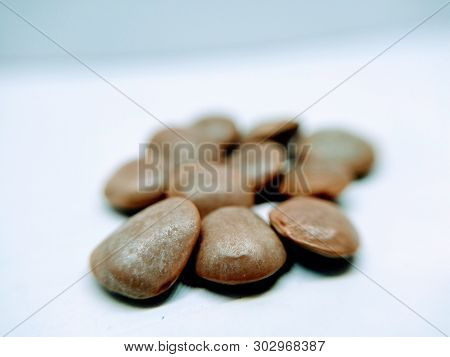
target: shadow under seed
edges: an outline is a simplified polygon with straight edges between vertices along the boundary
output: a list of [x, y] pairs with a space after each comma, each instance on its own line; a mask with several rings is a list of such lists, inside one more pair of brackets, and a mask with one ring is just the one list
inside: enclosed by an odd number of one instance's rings
[[103, 292], [111, 298], [121, 303], [129, 305], [140, 308], [152, 308], [157, 307], [161, 305], [167, 301], [173, 294], [176, 288], [177, 282], [175, 282], [168, 290], [157, 296], [145, 299], [135, 299], [124, 296], [117, 293], [112, 292], [101, 286], [100, 288], [104, 291]]
[[351, 262], [353, 262], [353, 257], [345, 258], [328, 258], [303, 248], [286, 239], [282, 239], [284, 244], [289, 258], [293, 263], [297, 263], [303, 267], [313, 271], [322, 275], [331, 276], [337, 276], [343, 274], [351, 268]]
[[195, 254], [194, 254], [180, 277], [180, 281], [187, 286], [204, 288], [214, 293], [227, 296], [231, 298], [238, 298], [254, 296], [262, 294], [274, 286], [279, 277], [289, 271], [293, 264], [289, 260], [276, 272], [272, 275], [259, 281], [245, 284], [230, 285], [222, 284], [209, 281], [198, 276], [195, 272]]

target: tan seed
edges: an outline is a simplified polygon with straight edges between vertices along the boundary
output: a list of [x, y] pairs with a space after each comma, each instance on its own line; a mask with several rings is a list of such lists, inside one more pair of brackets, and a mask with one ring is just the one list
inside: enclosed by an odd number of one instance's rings
[[281, 193], [291, 196], [309, 196], [309, 195], [335, 199], [341, 192], [351, 181], [352, 177], [347, 170], [340, 165], [327, 160], [322, 160], [318, 157], [308, 156], [304, 162], [300, 162], [287, 173], [280, 185], [279, 189]]
[[202, 217], [214, 210], [220, 207], [233, 205], [251, 207], [254, 202], [254, 192], [246, 189], [240, 172], [232, 169], [225, 164], [201, 163], [196, 162], [179, 165], [171, 175], [167, 193], [168, 197], [179, 196], [189, 198], [198, 208]]
[[225, 150], [232, 146], [236, 145], [240, 139], [240, 135], [234, 123], [230, 118], [223, 116], [219, 116], [208, 116], [201, 118], [192, 125], [192, 128], [196, 130], [205, 142], [213, 142], [217, 143]]
[[287, 143], [291, 137], [293, 137], [297, 132], [299, 127], [298, 123], [293, 120], [287, 119], [283, 119], [281, 120], [276, 120], [265, 122], [252, 129], [247, 135], [244, 139], [244, 141], [259, 142], [259, 141], [272, 140], [282, 143]]
[[244, 143], [235, 150], [231, 155], [229, 159], [229, 164], [234, 168], [241, 171], [246, 186], [251, 190], [259, 191], [259, 190], [278, 176], [283, 172], [285, 160], [286, 160], [286, 149], [281, 145], [272, 141], [267, 141], [260, 143]]
[[197, 209], [190, 201], [180, 198], [168, 198], [145, 209], [129, 219], [126, 223], [97, 246], [91, 255], [90, 262], [92, 271], [99, 283], [109, 290], [131, 298], [140, 299], [149, 298], [160, 294], [168, 289], [175, 282], [185, 266], [197, 240], [200, 230], [200, 217]]
[[272, 210], [269, 216], [272, 226], [277, 230], [279, 234], [288, 238], [299, 245], [307, 249], [324, 256], [333, 258], [350, 256], [354, 254], [358, 248], [359, 242], [358, 236], [353, 226], [350, 222], [340, 210], [337, 205], [331, 202], [311, 197], [295, 197], [280, 204]]
[[162, 199], [164, 195], [164, 182], [163, 173], [154, 167], [148, 172], [152, 181], [150, 184], [146, 184], [143, 174], [140, 179], [139, 165], [145, 165], [144, 160], [134, 160], [124, 165], [117, 170], [108, 181], [104, 190], [104, 194], [110, 205], [119, 210], [128, 211], [140, 210]]
[[375, 155], [374, 150], [368, 142], [361, 138], [355, 135], [340, 129], [326, 129], [317, 132], [305, 140], [305, 143], [311, 144], [311, 156], [317, 156], [321, 159], [328, 160], [337, 164], [341, 164], [344, 168], [348, 169], [351, 175], [355, 177], [361, 176], [367, 174], [373, 166]]
[[254, 282], [265, 278], [273, 274], [282, 267], [286, 259], [285, 249], [274, 231], [248, 208], [240, 207], [223, 207], [211, 213], [203, 219], [199, 249], [196, 259], [196, 272], [202, 278], [219, 283], [233, 285]]

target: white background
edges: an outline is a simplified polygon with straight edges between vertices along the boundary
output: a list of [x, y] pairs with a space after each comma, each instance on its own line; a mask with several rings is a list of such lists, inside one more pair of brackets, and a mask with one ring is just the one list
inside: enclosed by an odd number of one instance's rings
[[[137, 155], [139, 145], [161, 125], [5, 10], [0, 7], [1, 32], [3, 58], [0, 69], [0, 283], [0, 333], [9, 330], [88, 271], [88, 257], [93, 247], [126, 219], [108, 208], [101, 195], [103, 183], [118, 164]], [[446, 9], [304, 114], [301, 122], [306, 132], [329, 124], [346, 127], [371, 139], [377, 148], [377, 164], [372, 176], [351, 185], [341, 196], [341, 204], [361, 234], [362, 247], [354, 261], [358, 268], [443, 331], [450, 334], [450, 224], [450, 149], [450, 90], [450, 9]], [[240, 16], [241, 32], [218, 38], [214, 48], [200, 29], [192, 30], [187, 41], [160, 41], [171, 45], [170, 52], [152, 43], [146, 56], [142, 47], [131, 48], [123, 38], [119, 44], [97, 48], [79, 18], [80, 35], [64, 39], [64, 35], [77, 33], [78, 27], [55, 24], [56, 19], [83, 14], [67, 8], [59, 15], [42, 9], [27, 10], [25, 2], [17, 2], [19, 8], [40, 27], [46, 28], [59, 42], [84, 58], [89, 65], [162, 120], [171, 125], [186, 123], [205, 111], [226, 111], [235, 117], [242, 131], [273, 115], [296, 115], [439, 6], [440, 2], [414, 2], [410, 12], [386, 7], [370, 15], [367, 21], [350, 3], [340, 9], [343, 19], [328, 12], [327, 22], [316, 14], [303, 31], [307, 40], [276, 42], [296, 36], [295, 28], [264, 34], [247, 28]], [[437, 336], [441, 334], [354, 268], [337, 275], [321, 274], [296, 263], [265, 293], [249, 296], [231, 296], [180, 283], [161, 305], [131, 304], [103, 292], [90, 274], [11, 333], [22, 336], [218, 336], [392, 336]], [[344, 22], [353, 27], [342, 35], [334, 34]], [[254, 208], [265, 218], [270, 209], [268, 204]], [[242, 31], [243, 43], [231, 47]], [[318, 23], [323, 23], [326, 35], [320, 36]], [[275, 20], [282, 24], [291, 18], [279, 16]], [[186, 23], [196, 25], [202, 14]], [[101, 21], [92, 28], [104, 31]], [[52, 48], [53, 55], [38, 44]], [[262, 29], [265, 21], [255, 21]], [[270, 38], [265, 46], [260, 40]], [[397, 23], [393, 14], [401, 16]], [[126, 22], [121, 28], [130, 29]]]

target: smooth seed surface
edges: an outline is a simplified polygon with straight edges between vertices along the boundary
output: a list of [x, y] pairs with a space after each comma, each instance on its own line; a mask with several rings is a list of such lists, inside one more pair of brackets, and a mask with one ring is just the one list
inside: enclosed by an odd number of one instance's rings
[[246, 189], [243, 183], [243, 178], [238, 170], [234, 170], [224, 164], [213, 164], [187, 163], [177, 167], [176, 171], [171, 174], [170, 180], [167, 192], [168, 197], [179, 196], [190, 199], [197, 207], [202, 217], [214, 210], [220, 207], [233, 205], [251, 207], [254, 202], [254, 192]]
[[94, 275], [101, 285], [109, 290], [131, 298], [140, 299], [149, 298], [160, 294], [168, 289], [176, 280], [185, 266], [197, 240], [200, 230], [200, 218], [197, 208], [190, 201], [180, 198], [168, 198], [145, 209], [129, 219], [126, 223], [97, 246], [91, 255], [90, 264]]
[[327, 129], [316, 132], [304, 141], [311, 144], [311, 155], [339, 164], [349, 170], [350, 174], [356, 177], [367, 174], [373, 166], [375, 155], [374, 150], [368, 142], [361, 138], [344, 130], [336, 129]]
[[225, 155], [219, 143], [209, 140], [197, 129], [190, 127], [188, 128], [165, 128], [156, 133], [150, 140], [150, 147], [153, 149], [159, 149], [163, 157], [167, 160], [167, 164], [174, 166], [184, 162], [192, 160], [211, 161], [221, 161]]
[[267, 141], [260, 143], [244, 143], [237, 149], [233, 152], [229, 159], [229, 164], [233, 167], [241, 171], [245, 184], [249, 189], [257, 191], [282, 173], [287, 155], [286, 154], [286, 149], [281, 145], [272, 141]]
[[323, 160], [317, 157], [309, 156], [304, 161], [298, 164], [287, 173], [280, 185], [280, 192], [289, 196], [316, 196], [333, 199], [337, 197], [346, 186], [352, 181], [352, 177], [347, 170], [342, 167], [342, 165], [336, 164], [327, 160]]
[[230, 146], [237, 144], [240, 140], [240, 135], [234, 123], [230, 118], [222, 116], [207, 116], [200, 119], [193, 124], [192, 128], [196, 130], [200, 133], [199, 135], [203, 137], [203, 141], [208, 142], [217, 142], [223, 149], [227, 149]]
[[196, 272], [200, 277], [214, 282], [233, 285], [254, 282], [265, 278], [273, 274], [282, 267], [286, 259], [286, 253], [284, 247], [275, 233], [269, 226], [249, 209], [242, 207], [223, 207], [209, 214], [203, 219], [199, 249], [196, 259]]
[[316, 198], [308, 197], [295, 197], [280, 204], [270, 212], [270, 222], [280, 235], [284, 236], [303, 247], [314, 252], [330, 258], [347, 257], [353, 255], [356, 251], [359, 245], [359, 241], [357, 233], [351, 223], [340, 210], [336, 204]]
[[142, 209], [162, 199], [164, 195], [164, 179], [161, 171], [157, 171], [152, 175], [153, 185], [145, 187], [140, 187], [139, 176], [139, 164], [144, 162], [138, 160], [134, 160], [120, 167], [111, 177], [105, 185], [104, 193], [106, 198], [110, 205], [119, 210], [126, 211], [132, 211]]

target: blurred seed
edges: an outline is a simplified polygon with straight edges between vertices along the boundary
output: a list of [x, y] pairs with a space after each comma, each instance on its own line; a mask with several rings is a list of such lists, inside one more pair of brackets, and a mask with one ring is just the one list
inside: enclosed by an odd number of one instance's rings
[[352, 178], [348, 171], [340, 165], [328, 160], [323, 160], [317, 157], [311, 155], [306, 157], [304, 161], [297, 164], [285, 175], [280, 185], [279, 191], [289, 196], [309, 196], [309, 195], [332, 199], [336, 198], [347, 185], [351, 182]]
[[316, 156], [323, 160], [328, 160], [336, 164], [342, 165], [353, 177], [357, 177], [365, 175], [369, 172], [373, 165], [375, 157], [374, 149], [367, 141], [349, 132], [339, 129], [325, 129], [317, 132], [302, 141], [311, 145], [311, 156]]
[[353, 226], [350, 222], [340, 210], [337, 205], [331, 202], [316, 198], [308, 197], [294, 197], [280, 204], [270, 212], [269, 216], [271, 224], [279, 234], [291, 240], [304, 248], [324, 256], [332, 258], [339, 258], [351, 256], [355, 253], [359, 245], [358, 235]]
[[284, 164], [287, 157], [285, 148], [281, 145], [272, 141], [268, 141], [260, 143], [244, 143], [235, 150], [231, 155], [229, 159], [228, 164], [242, 173], [244, 185], [250, 190], [258, 191], [267, 184], [282, 173], [284, 168]]
[[[140, 175], [145, 172], [139, 170], [146, 164], [143, 160], [135, 160], [125, 164], [116, 171], [111, 177], [106, 184], [104, 191], [105, 196], [110, 205], [119, 210], [124, 211], [133, 211], [142, 209], [162, 199], [164, 195], [164, 180], [163, 173], [155, 167], [148, 173], [146, 178]], [[149, 179], [153, 182], [143, 187], [144, 179]]]
[[272, 140], [285, 144], [295, 135], [297, 134], [299, 125], [295, 121], [288, 119], [283, 119], [279, 120], [268, 121], [263, 123], [254, 128], [244, 137], [244, 141], [256, 142], [268, 140]]
[[251, 207], [254, 202], [254, 192], [247, 190], [242, 183], [242, 176], [238, 170], [234, 170], [224, 164], [195, 162], [180, 165], [172, 172], [167, 191], [167, 196], [175, 196], [188, 197], [198, 208], [202, 217], [214, 210], [220, 207], [234, 205]]

